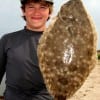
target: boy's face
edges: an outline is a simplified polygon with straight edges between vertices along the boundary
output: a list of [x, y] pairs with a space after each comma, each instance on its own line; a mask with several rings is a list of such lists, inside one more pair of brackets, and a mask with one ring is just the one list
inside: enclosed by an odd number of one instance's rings
[[49, 16], [50, 16], [49, 12], [49, 8], [48, 5], [44, 5], [44, 3], [34, 3], [32, 2], [25, 5], [25, 10], [23, 10], [23, 15], [25, 16], [26, 20], [26, 27], [31, 30], [38, 31], [44, 31], [45, 27], [45, 25]]

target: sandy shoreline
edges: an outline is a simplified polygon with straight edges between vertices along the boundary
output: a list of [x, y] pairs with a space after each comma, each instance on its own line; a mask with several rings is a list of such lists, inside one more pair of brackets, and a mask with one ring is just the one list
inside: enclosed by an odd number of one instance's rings
[[72, 98], [68, 99], [69, 100], [100, 100], [100, 60], [97, 65], [92, 71], [87, 79], [83, 85], [75, 94]]

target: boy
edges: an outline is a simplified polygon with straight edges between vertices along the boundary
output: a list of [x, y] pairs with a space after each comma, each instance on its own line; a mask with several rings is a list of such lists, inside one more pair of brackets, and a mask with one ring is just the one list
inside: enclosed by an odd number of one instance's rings
[[21, 8], [23, 13], [23, 17], [26, 22], [26, 25], [24, 29], [19, 31], [4, 35], [1, 39], [0, 42], [0, 84], [1, 82], [4, 74], [6, 71], [6, 89], [4, 95], [5, 100], [53, 100], [51, 96], [48, 92], [44, 83], [42, 75], [40, 71], [38, 62], [37, 53], [37, 49], [38, 41], [46, 27], [46, 23], [48, 19], [49, 19], [52, 12], [53, 5], [53, 1], [51, 0], [21, 0], [21, 4], [22, 4]]

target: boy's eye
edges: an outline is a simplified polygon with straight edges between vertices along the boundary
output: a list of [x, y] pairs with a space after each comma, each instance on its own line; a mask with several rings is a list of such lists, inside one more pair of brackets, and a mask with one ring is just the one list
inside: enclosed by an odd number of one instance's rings
[[41, 6], [40, 8], [44, 9], [48, 8], [46, 6]]
[[42, 5], [41, 5], [37, 7], [34, 5], [30, 5], [32, 4], [28, 5], [27, 4], [27, 8], [29, 8], [31, 10], [35, 10], [36, 9], [41, 10], [45, 10], [49, 7]]
[[34, 8], [34, 6], [30, 6], [27, 8]]

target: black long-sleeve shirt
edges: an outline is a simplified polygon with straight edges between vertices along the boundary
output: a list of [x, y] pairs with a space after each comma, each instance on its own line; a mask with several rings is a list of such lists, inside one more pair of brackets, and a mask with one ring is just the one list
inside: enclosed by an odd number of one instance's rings
[[43, 32], [34, 32], [30, 30], [26, 29], [24, 29], [13, 33], [7, 34], [2, 37], [0, 41], [0, 84], [1, 82], [4, 74], [6, 71], [6, 85], [11, 87], [25, 89], [32, 89], [37, 91], [43, 88], [45, 88], [45, 86], [42, 75], [40, 71], [38, 61], [36, 49], [37, 47], [38, 41], [42, 33]]

